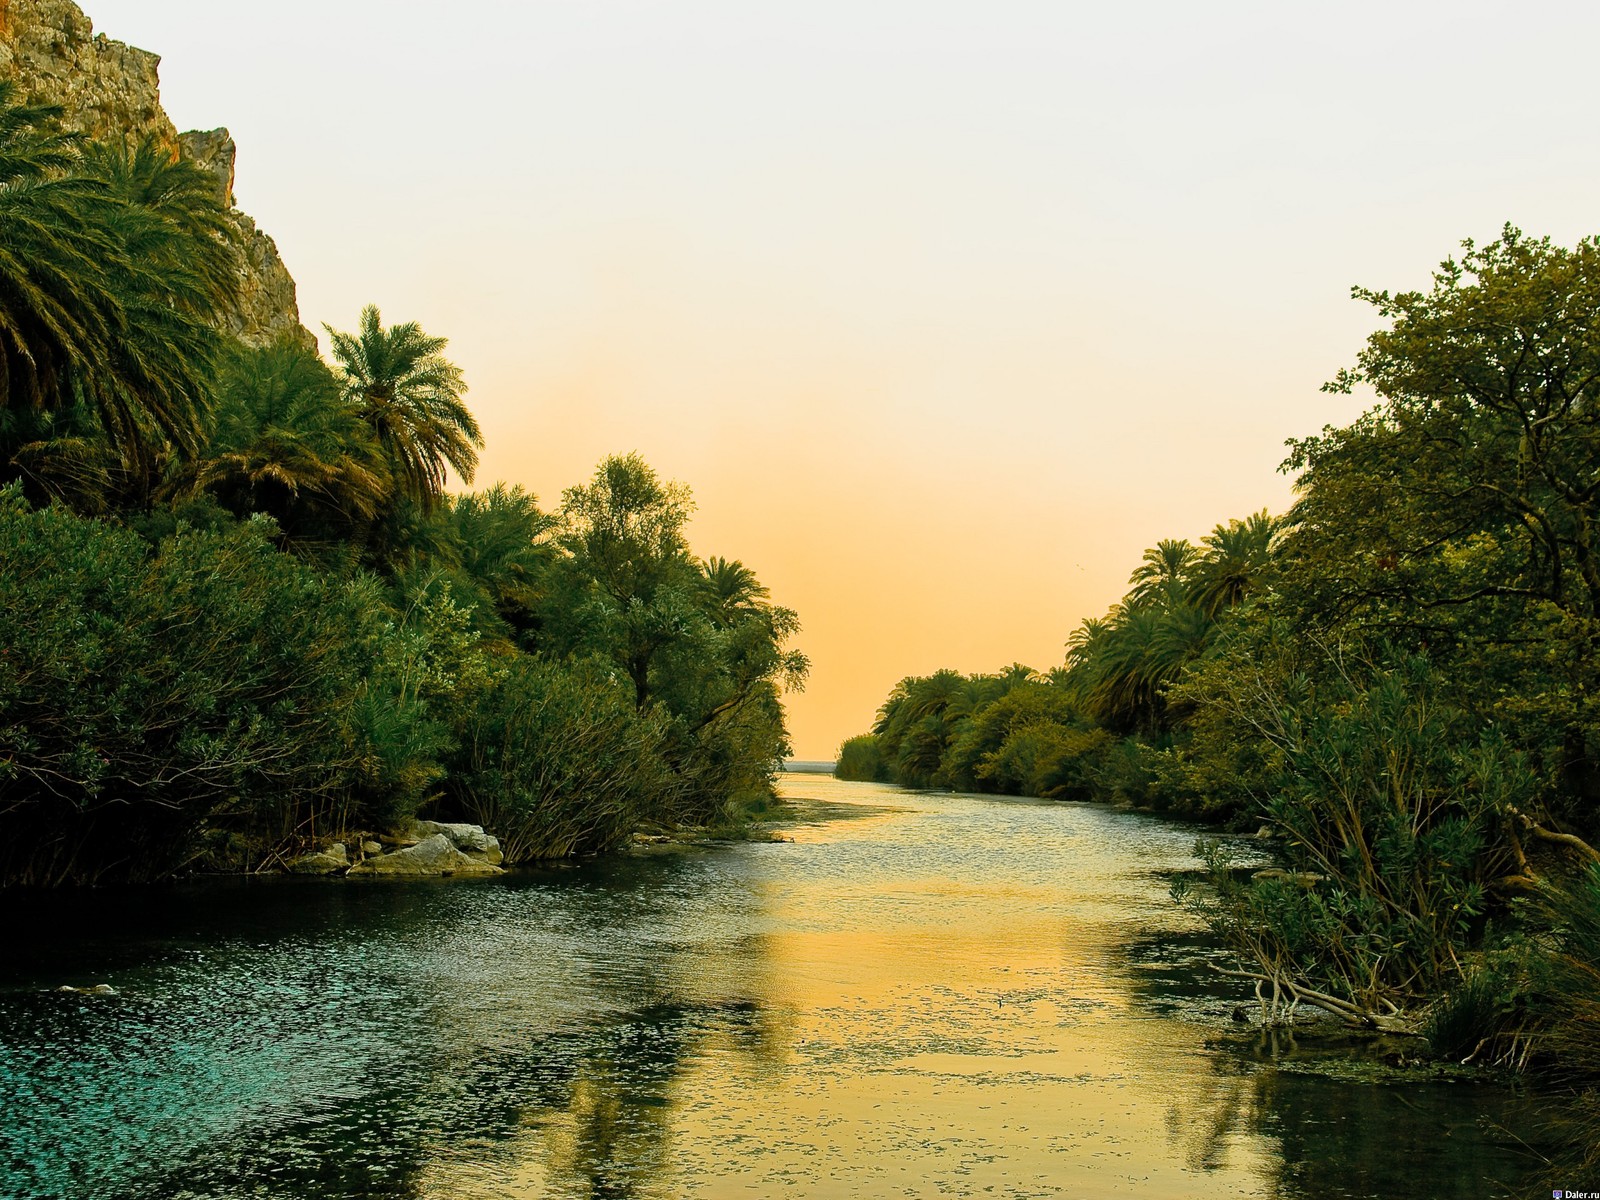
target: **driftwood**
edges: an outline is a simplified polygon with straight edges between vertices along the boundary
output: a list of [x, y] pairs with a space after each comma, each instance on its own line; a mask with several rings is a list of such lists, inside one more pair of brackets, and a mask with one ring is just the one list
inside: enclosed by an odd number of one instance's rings
[[[1281, 972], [1265, 972], [1226, 968], [1212, 963], [1213, 969], [1224, 975], [1255, 981], [1257, 1000], [1262, 1004], [1265, 1024], [1288, 1024], [1299, 1004], [1304, 1003], [1337, 1016], [1352, 1028], [1387, 1034], [1420, 1036], [1415, 1020], [1388, 1000], [1380, 1001], [1388, 1011], [1380, 1012], [1365, 1009], [1351, 1002], [1297, 982]], [[1272, 990], [1270, 1000], [1266, 994], [1268, 987]]]

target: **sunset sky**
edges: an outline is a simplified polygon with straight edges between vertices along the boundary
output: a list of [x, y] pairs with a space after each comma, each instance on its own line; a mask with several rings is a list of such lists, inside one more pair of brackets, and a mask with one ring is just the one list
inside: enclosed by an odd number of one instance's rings
[[1600, 176], [1592, 61], [1600, 8], [1589, 4], [961, 3], [541, 2], [80, 0], [99, 32], [160, 53], [164, 105], [180, 129], [228, 126], [238, 142], [237, 200], [279, 244], [309, 328], [353, 328], [363, 303], [447, 337], [488, 442], [478, 482], [517, 481], [552, 507], [608, 453], [633, 451], [695, 491], [694, 548], [743, 560], [802, 618], [812, 683], [788, 704], [796, 754], [828, 759], [904, 674], [1058, 664], [1072, 626], [1115, 601], [1145, 546], [1289, 501], [1283, 441], [1353, 417], [1360, 403], [1318, 393], [1374, 326], [1349, 286], [1416, 287], [1463, 236], [1489, 240], [1506, 221], [1568, 243], [1600, 229]]

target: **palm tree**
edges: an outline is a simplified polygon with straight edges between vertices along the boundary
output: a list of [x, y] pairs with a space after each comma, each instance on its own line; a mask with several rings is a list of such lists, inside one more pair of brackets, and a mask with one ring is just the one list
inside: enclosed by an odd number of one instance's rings
[[702, 587], [707, 597], [712, 618], [721, 627], [731, 627], [742, 618], [760, 614], [767, 606], [762, 603], [770, 594], [769, 589], [760, 583], [754, 573], [740, 561], [713, 557], [700, 565]]
[[207, 453], [194, 470], [192, 488], [211, 491], [237, 511], [265, 512], [275, 517], [291, 538], [306, 532], [306, 527], [330, 524], [347, 528], [372, 521], [387, 501], [392, 485], [388, 465], [369, 426], [343, 401], [337, 379], [315, 353], [287, 339], [260, 349], [236, 345], [219, 372], [216, 427]]
[[136, 142], [85, 143], [82, 150], [82, 173], [104, 185], [107, 192], [141, 219], [126, 229], [123, 241], [129, 256], [145, 270], [159, 272], [168, 304], [210, 319], [234, 304], [238, 297], [241, 267], [237, 229], [228, 218], [217, 179], [151, 135]]
[[1154, 547], [1145, 551], [1140, 565], [1130, 576], [1131, 591], [1124, 602], [1131, 606], [1137, 606], [1155, 601], [1182, 584], [1188, 571], [1198, 556], [1198, 550], [1186, 539], [1163, 539]]
[[1168, 723], [1164, 692], [1209, 645], [1215, 623], [1196, 606], [1170, 598], [1171, 602], [1115, 607], [1104, 620], [1086, 621], [1069, 644], [1070, 681], [1082, 702], [1103, 726], [1156, 733]]
[[483, 441], [478, 425], [462, 401], [466, 386], [459, 369], [440, 354], [448, 340], [426, 335], [414, 321], [383, 328], [378, 308], [370, 304], [362, 311], [359, 331], [352, 335], [326, 326], [345, 397], [371, 426], [390, 461], [400, 490], [424, 510], [430, 510], [443, 493], [447, 468], [453, 468], [464, 483], [471, 483]]
[[77, 137], [54, 131], [60, 108], [12, 104], [15, 81], [0, 81], [0, 408], [46, 410], [68, 406], [73, 400], [73, 376], [99, 361], [123, 326], [123, 315], [104, 268], [120, 250], [105, 220], [110, 204], [103, 186], [69, 173], [78, 165]]
[[237, 299], [240, 277], [236, 236], [228, 223], [214, 179], [195, 164], [179, 159], [174, 151], [149, 138], [134, 144], [86, 144], [81, 170], [100, 185], [112, 203], [106, 219], [121, 251], [104, 265], [124, 315], [123, 327], [109, 343], [107, 356], [88, 380], [109, 436], [134, 468], [150, 471], [165, 447], [192, 459], [202, 447], [209, 416], [209, 379], [224, 345], [218, 326]]
[[1085, 618], [1069, 637], [1066, 646], [1066, 669], [1070, 672], [1087, 667], [1093, 660], [1108, 635], [1120, 618], [1123, 606], [1117, 605], [1104, 618]]
[[880, 737], [885, 754], [895, 762], [899, 781], [912, 786], [922, 786], [933, 780], [958, 720], [969, 712], [972, 699], [970, 680], [957, 671], [945, 669], [926, 677], [908, 677], [900, 681], [880, 709], [872, 732]]
[[[220, 341], [215, 326], [238, 292], [237, 254], [222, 214], [222, 200], [209, 176], [151, 140], [135, 146], [97, 146], [54, 131], [55, 109], [11, 104], [14, 84], [0, 84], [0, 404], [12, 419], [0, 433], [13, 470], [23, 450], [29, 476], [38, 480], [82, 475], [85, 464], [116, 477], [136, 502], [149, 496], [168, 451], [192, 457], [202, 444], [208, 409], [207, 382]], [[81, 407], [93, 412], [109, 453], [86, 441], [53, 438], [22, 440], [16, 409], [51, 412]], [[52, 458], [71, 459], [65, 469]]]
[[1234, 518], [1226, 526], [1218, 524], [1204, 542], [1204, 548], [1190, 573], [1189, 599], [1210, 617], [1239, 603], [1258, 588], [1271, 560], [1274, 540], [1282, 523], [1264, 509], [1242, 521]]
[[59, 502], [80, 515], [102, 516], [136, 505], [138, 498], [148, 493], [148, 476], [141, 487], [133, 487], [124, 459], [106, 439], [93, 406], [82, 402], [55, 408], [0, 408], [0, 463], [5, 469], [0, 475], [20, 479], [27, 494], [37, 502]]
[[457, 496], [449, 508], [449, 519], [460, 567], [488, 597], [503, 620], [516, 630], [529, 628], [553, 549], [544, 536], [556, 526], [557, 518], [540, 510], [535, 496], [518, 485], [496, 484], [485, 492]]

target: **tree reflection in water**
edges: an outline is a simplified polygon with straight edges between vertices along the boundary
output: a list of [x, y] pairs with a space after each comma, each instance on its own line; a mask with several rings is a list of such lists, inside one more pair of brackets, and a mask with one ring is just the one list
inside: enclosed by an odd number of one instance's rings
[[[10, 953], [0, 964], [0, 1196], [108, 1200], [617, 1198], [667, 1200], [690, 1194], [1233, 1197], [1515, 1196], [1528, 1155], [1478, 1118], [1522, 1131], [1510, 1093], [1480, 1086], [1370, 1081], [1336, 1042], [1243, 1032], [1230, 1016], [1241, 997], [1207, 966], [1218, 952], [1167, 899], [1167, 875], [1187, 864], [1193, 833], [1153, 819], [1097, 807], [917, 795], [811, 778], [802, 786], [860, 814], [846, 821], [833, 810], [793, 830], [795, 841], [608, 862], [473, 883], [371, 885], [294, 880], [2, 903]], [[122, 994], [106, 1001], [53, 993], [55, 985], [107, 981]]]
[[1374, 1056], [1372, 1043], [1324, 1027], [1311, 1036], [1266, 1029], [1211, 1039], [1213, 1075], [1206, 1091], [1174, 1100], [1167, 1117], [1169, 1132], [1194, 1170], [1213, 1170], [1224, 1164], [1241, 1136], [1267, 1139], [1278, 1147], [1273, 1159], [1277, 1196], [1302, 1198], [1426, 1196], [1438, 1200], [1482, 1200], [1530, 1195], [1537, 1187], [1541, 1157], [1524, 1139], [1537, 1121], [1528, 1102], [1507, 1086], [1490, 1083], [1419, 1081], [1384, 1076], [1384, 1060], [1417, 1053], [1415, 1047], [1391, 1042]]

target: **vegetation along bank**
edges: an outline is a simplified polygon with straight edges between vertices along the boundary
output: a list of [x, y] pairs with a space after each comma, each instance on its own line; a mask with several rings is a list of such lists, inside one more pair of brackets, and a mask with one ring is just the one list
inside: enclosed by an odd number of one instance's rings
[[1192, 899], [1239, 954], [1241, 975], [1259, 987], [1269, 1020], [1286, 1019], [1297, 1005], [1322, 1007], [1354, 1027], [1425, 1034], [1441, 1056], [1538, 1072], [1574, 1093], [1568, 1142], [1591, 1171], [1600, 1153], [1600, 627], [1600, 241], [1563, 248], [1511, 229], [1442, 263], [1427, 292], [1355, 291], [1385, 323], [1327, 391], [1372, 390], [1378, 403], [1354, 423], [1290, 443], [1298, 499], [1282, 518], [1262, 513], [1218, 525], [1199, 545], [1172, 538], [1145, 552], [1123, 600], [1071, 634], [1065, 664], [1044, 676], [1019, 665], [989, 676], [945, 672], [900, 681], [870, 731], [841, 746], [841, 778], [1128, 803], [1271, 834], [1283, 867], [1248, 877], [1217, 841], [1202, 844], [1213, 885]]
[[633, 454], [609, 458], [549, 512], [519, 486], [449, 495], [447, 473], [471, 483], [482, 438], [442, 339], [367, 307], [353, 333], [329, 329], [330, 363], [298, 327], [253, 344], [226, 332], [244, 280], [239, 222], [218, 177], [156, 136], [96, 141], [63, 130], [61, 109], [31, 102], [0, 82], [0, 613], [0, 886], [149, 881], [198, 867], [251, 871], [339, 837], [359, 847], [367, 833], [406, 828], [414, 816], [489, 826], [507, 863], [605, 850], [644, 825], [726, 825], [765, 805], [787, 744], [778, 689], [803, 681], [806, 659], [786, 646], [798, 623], [739, 561], [694, 556], [685, 537], [692, 497]]

